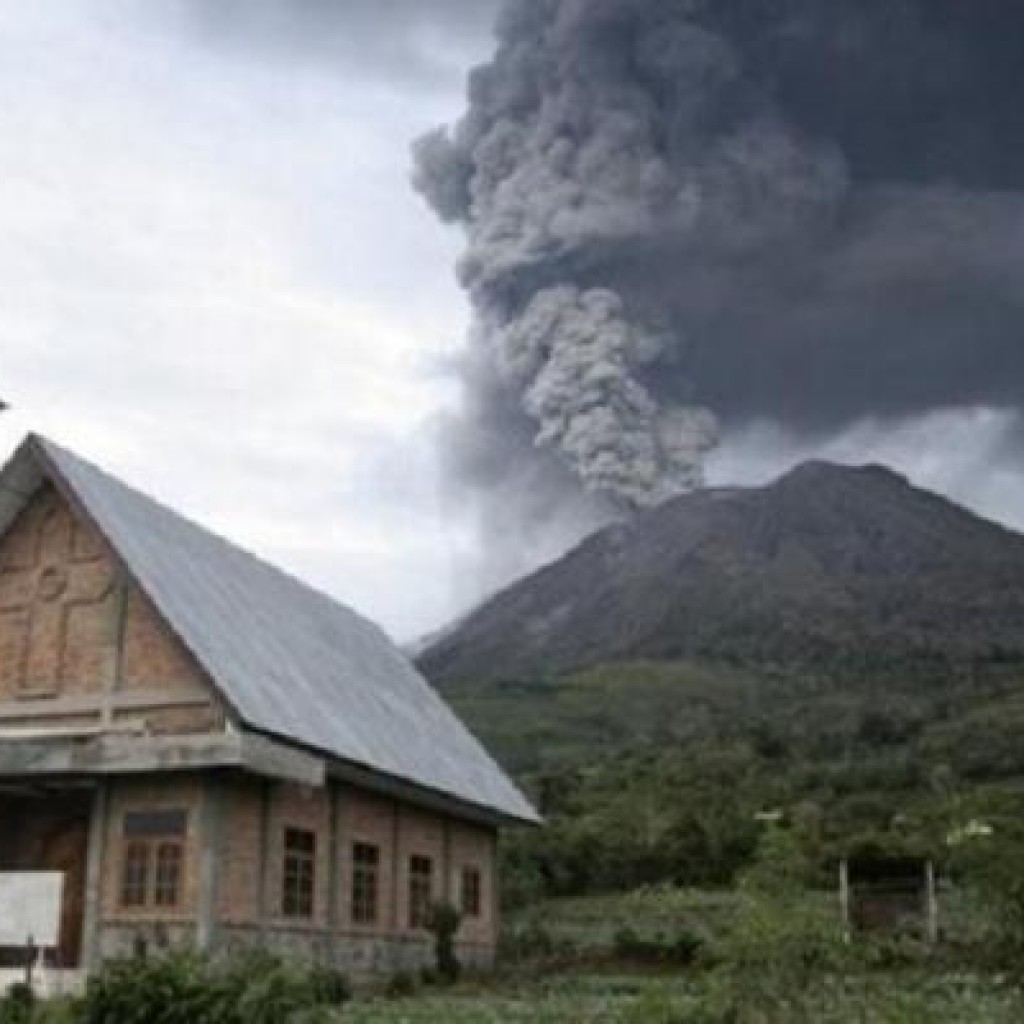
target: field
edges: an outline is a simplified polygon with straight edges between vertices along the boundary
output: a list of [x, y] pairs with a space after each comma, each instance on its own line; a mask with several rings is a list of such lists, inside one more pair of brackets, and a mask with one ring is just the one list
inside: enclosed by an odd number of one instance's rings
[[666, 977], [569, 976], [542, 982], [500, 985], [490, 990], [469, 987], [446, 995], [426, 994], [407, 999], [356, 1002], [337, 1018], [353, 1024], [727, 1024], [797, 1024], [955, 1024], [1018, 1024], [1022, 1017], [1021, 1003], [991, 978], [908, 974], [821, 986], [808, 996], [772, 1004], [756, 999], [722, 1006], [720, 997], [704, 980]]

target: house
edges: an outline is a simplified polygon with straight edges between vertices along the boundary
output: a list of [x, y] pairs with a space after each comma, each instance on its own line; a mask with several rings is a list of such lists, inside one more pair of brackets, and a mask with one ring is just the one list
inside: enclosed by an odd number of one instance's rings
[[360, 972], [415, 967], [429, 954], [424, 917], [432, 902], [453, 902], [465, 914], [458, 938], [463, 962], [487, 964], [494, 955], [498, 922], [496, 846], [500, 826], [538, 822], [530, 805], [405, 658], [375, 626], [340, 604], [185, 519], [50, 441], [30, 435], [0, 473], [0, 872], [52, 870], [64, 873], [59, 949], [53, 955], [66, 968], [92, 969], [105, 958], [185, 943], [214, 952], [255, 945]]

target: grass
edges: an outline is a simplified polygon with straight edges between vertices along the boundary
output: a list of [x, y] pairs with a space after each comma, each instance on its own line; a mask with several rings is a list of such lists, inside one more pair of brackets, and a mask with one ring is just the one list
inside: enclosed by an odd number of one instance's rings
[[1019, 1024], [1023, 1014], [1019, 999], [996, 979], [967, 975], [936, 976], [913, 973], [907, 975], [860, 978], [844, 982], [821, 982], [813, 992], [771, 1002], [755, 997], [737, 999], [730, 1010], [715, 1010], [716, 1000], [705, 977], [666, 978], [569, 976], [541, 983], [503, 984], [491, 989], [468, 986], [445, 994], [426, 993], [405, 999], [359, 1002], [347, 1008], [337, 1019], [353, 1024], [724, 1024], [727, 1020], [736, 1024], [967, 1024]]
[[533, 926], [542, 926], [558, 944], [568, 944], [584, 953], [612, 949], [617, 933], [628, 927], [645, 938], [688, 931], [708, 941], [720, 935], [735, 911], [736, 895], [728, 891], [686, 889], [665, 885], [644, 887], [625, 893], [601, 895], [575, 899], [552, 900], [508, 916], [505, 927], [510, 932], [527, 931]]

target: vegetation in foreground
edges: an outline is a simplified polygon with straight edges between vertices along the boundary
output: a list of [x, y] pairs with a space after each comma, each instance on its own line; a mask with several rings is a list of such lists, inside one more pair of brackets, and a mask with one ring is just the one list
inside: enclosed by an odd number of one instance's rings
[[[261, 957], [218, 968], [195, 956], [114, 965], [92, 982], [84, 999], [35, 1007], [20, 992], [0, 1008], [0, 1024], [493, 1024], [944, 1024], [1012, 1024], [1024, 1019], [1021, 966], [1024, 947], [1024, 887], [1016, 882], [1021, 850], [981, 843], [966, 852], [976, 883], [972, 897], [986, 925], [967, 946], [931, 948], [910, 935], [847, 942], [834, 909], [807, 885], [815, 870], [794, 831], [773, 825], [763, 835], [755, 860], [731, 895], [714, 895], [651, 890], [588, 908], [582, 903], [568, 904], [562, 928], [548, 928], [552, 915], [514, 920], [501, 972], [493, 978], [470, 978], [458, 983], [434, 970], [427, 980], [401, 976], [352, 1000], [347, 980], [334, 973], [285, 965]], [[589, 934], [588, 919], [618, 924], [614, 933]]]

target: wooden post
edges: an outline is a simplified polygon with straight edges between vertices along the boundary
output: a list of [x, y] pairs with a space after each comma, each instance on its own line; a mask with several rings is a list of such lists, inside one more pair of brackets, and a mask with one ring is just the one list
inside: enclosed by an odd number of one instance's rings
[[929, 860], [925, 866], [926, 902], [926, 931], [927, 941], [932, 945], [937, 944], [939, 937], [939, 908], [937, 892], [936, 875], [933, 861]]
[[851, 898], [848, 861], [844, 858], [840, 861], [839, 872], [839, 900], [844, 940], [848, 942], [852, 941]]
[[94, 791], [90, 819], [87, 853], [85, 899], [83, 927], [82, 962], [87, 971], [92, 972], [98, 969], [103, 959], [100, 939], [100, 922], [102, 914], [103, 867], [105, 858], [106, 836], [108, 824], [109, 782], [101, 780]]
[[203, 785], [199, 837], [199, 894], [198, 898], [196, 944], [201, 952], [210, 952], [215, 945], [218, 915], [218, 884], [223, 832], [224, 790], [224, 779], [214, 774], [205, 777]]

